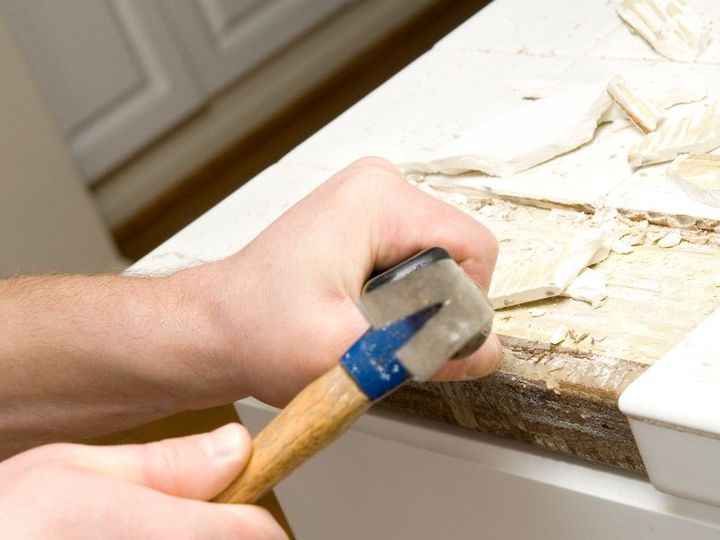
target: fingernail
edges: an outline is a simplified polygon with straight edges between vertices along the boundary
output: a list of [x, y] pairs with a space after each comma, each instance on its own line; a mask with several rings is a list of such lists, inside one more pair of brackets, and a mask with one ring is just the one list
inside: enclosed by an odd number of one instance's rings
[[231, 456], [235, 457], [241, 452], [244, 438], [242, 434], [242, 428], [237, 424], [228, 424], [209, 433], [204, 439], [203, 443], [204, 450], [208, 456], [215, 458], [225, 458]]

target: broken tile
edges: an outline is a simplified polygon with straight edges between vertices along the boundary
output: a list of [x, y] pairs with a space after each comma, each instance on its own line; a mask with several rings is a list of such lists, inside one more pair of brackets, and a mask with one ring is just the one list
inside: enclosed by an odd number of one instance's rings
[[634, 250], [626, 243], [623, 240], [617, 239], [611, 242], [610, 247], [611, 251], [617, 254], [621, 254], [622, 255], [632, 253]]
[[647, 89], [647, 96], [664, 109], [668, 109], [676, 105], [696, 102], [701, 101], [708, 96], [707, 85], [703, 77], [686, 78], [670, 86], [656, 86]]
[[642, 132], [646, 134], [656, 129], [659, 121], [664, 116], [664, 110], [652, 100], [636, 90], [629, 88], [621, 77], [616, 77], [609, 82], [608, 87], [608, 92], [617, 105], [631, 122]]
[[564, 341], [567, 336], [569, 330], [567, 326], [563, 324], [556, 328], [554, 332], [550, 335], [549, 340], [550, 344], [557, 345]]
[[575, 278], [563, 293], [563, 295], [574, 299], [590, 303], [593, 308], [600, 307], [607, 298], [606, 276], [600, 271], [589, 268], [586, 268]]
[[684, 62], [693, 62], [706, 49], [709, 39], [709, 29], [704, 23], [696, 10], [685, 0], [625, 0], [617, 9], [618, 15], [652, 46], [658, 53], [672, 60]]
[[595, 255], [603, 246], [604, 234], [601, 229], [587, 228], [573, 232], [569, 231], [557, 234], [550, 238], [545, 236], [524, 238], [519, 234], [515, 234], [512, 242], [504, 245], [500, 251], [494, 278], [488, 295], [494, 308], [498, 309], [560, 295], [583, 269], [588, 266]]
[[658, 240], [657, 245], [662, 248], [670, 248], [678, 245], [682, 240], [682, 235], [676, 231], [668, 233], [660, 239]]
[[628, 155], [628, 160], [631, 166], [637, 167], [670, 161], [679, 155], [685, 153], [705, 153], [720, 147], [720, 113], [718, 109], [719, 102], [715, 101], [706, 106], [695, 108], [694, 112], [680, 118], [668, 119], [656, 130], [646, 135], [638, 145], [631, 149]]
[[655, 230], [647, 232], [646, 236], [648, 240], [652, 243], [656, 243], [657, 242], [666, 235], [666, 233], [662, 231]]
[[693, 153], [679, 157], [672, 162], [667, 171], [668, 178], [675, 182], [692, 198], [698, 202], [720, 208], [720, 156], [709, 154], [698, 155]]
[[646, 233], [643, 229], [639, 231], [631, 232], [623, 237], [622, 240], [630, 246], [634, 246], [643, 245], [645, 241], [646, 237]]
[[607, 79], [546, 98], [531, 102], [513, 110], [501, 114], [475, 128], [470, 129], [456, 139], [449, 142], [432, 153], [429, 162], [404, 164], [404, 168], [409, 171], [455, 175], [471, 171], [479, 171], [489, 175], [504, 177], [523, 171], [579, 147], [593, 138], [600, 117], [612, 103], [607, 91]]

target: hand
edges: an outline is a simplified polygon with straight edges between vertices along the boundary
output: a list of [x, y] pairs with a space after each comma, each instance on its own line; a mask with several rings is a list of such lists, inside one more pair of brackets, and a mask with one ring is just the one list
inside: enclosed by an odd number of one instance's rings
[[239, 424], [230, 424], [210, 433], [140, 445], [99, 447], [65, 444], [55, 444], [36, 448], [0, 463], [0, 538], [52, 538], [203, 539], [241, 538], [245, 540], [287, 539], [286, 535], [268, 512], [257, 506], [213, 504], [205, 501], [220, 492], [243, 468], [249, 456], [251, 439]]
[[[224, 260], [180, 273], [187, 283], [200, 284], [210, 297], [215, 324], [224, 336], [215, 356], [216, 365], [204, 366], [198, 382], [211, 390], [215, 399], [233, 400], [248, 394], [281, 407], [312, 380], [332, 367], [343, 353], [369, 326], [355, 304], [372, 269], [386, 269], [430, 246], [445, 247], [471, 277], [487, 290], [497, 254], [497, 243], [491, 232], [471, 217], [409, 185], [395, 166], [378, 158], [366, 158], [344, 169], [285, 213], [239, 253]], [[494, 333], [480, 350], [465, 360], [450, 362], [435, 375], [437, 380], [476, 378], [491, 372], [498, 363], [501, 347]]]

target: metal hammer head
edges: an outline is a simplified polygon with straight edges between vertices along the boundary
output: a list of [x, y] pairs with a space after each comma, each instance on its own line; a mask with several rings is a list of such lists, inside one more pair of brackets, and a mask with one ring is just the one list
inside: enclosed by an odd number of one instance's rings
[[463, 357], [473, 352], [484, 343], [491, 331], [494, 312], [485, 293], [442, 248], [431, 248], [370, 280], [365, 286], [359, 302], [360, 308], [375, 329], [432, 306], [441, 305], [439, 309], [410, 340], [397, 351], [396, 356], [416, 381], [426, 381], [449, 359]]

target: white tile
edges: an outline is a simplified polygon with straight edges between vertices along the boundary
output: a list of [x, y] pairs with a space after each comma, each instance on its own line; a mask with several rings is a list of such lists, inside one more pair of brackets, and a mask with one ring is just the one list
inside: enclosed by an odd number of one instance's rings
[[668, 163], [645, 167], [638, 170], [611, 192], [606, 201], [607, 205], [621, 209], [656, 212], [672, 215], [679, 215], [718, 220], [720, 219], [720, 208], [705, 205], [692, 199], [674, 182], [667, 178], [667, 171]]
[[226, 257], [242, 248], [285, 211], [331, 176], [331, 171], [309, 166], [293, 164], [277, 164], [270, 167], [142, 259], [131, 268], [132, 273], [147, 274], [165, 273], [202, 262], [220, 259]]
[[[620, 405], [624, 413], [637, 418], [651, 420], [699, 431], [720, 435], [720, 391], [720, 338], [720, 310], [717, 310], [703, 321], [678, 344], [649, 368], [624, 391], [620, 400]], [[720, 263], [717, 271], [720, 278]]]
[[466, 125], [479, 122], [522, 103], [511, 87], [516, 80], [552, 76], [568, 65], [568, 60], [526, 57], [512, 54], [493, 54], [464, 51], [431, 51], [343, 114], [287, 155], [283, 160], [337, 168], [366, 155], [379, 155], [396, 162], [424, 161], [434, 149], [461, 133]]
[[[661, 62], [673, 62], [658, 53], [640, 36], [630, 31], [629, 26], [619, 20], [616, 28], [600, 39], [596, 45], [585, 53], [589, 56], [595, 56], [613, 58], [638, 59]], [[715, 0], [690, 0], [690, 4], [695, 7], [701, 16], [711, 27], [710, 42], [707, 48], [698, 58], [697, 63], [720, 63], [720, 18], [720, 3]]]
[[[532, 55], [568, 57], [599, 57], [667, 62], [671, 61], [655, 52], [649, 44], [620, 19], [615, 10], [621, 0], [546, 0], [535, 2], [528, 2], [524, 0], [496, 0], [440, 41], [435, 48], [492, 51], [517, 52]], [[697, 61], [703, 63], [720, 63], [720, 3], [715, 0], [689, 0], [711, 27], [710, 45]]]
[[720, 309], [707, 318], [681, 342], [649, 368], [624, 391], [619, 400], [620, 410], [631, 418], [631, 425], [649, 475], [654, 484], [663, 491], [700, 501], [720, 504], [720, 471], [717, 466], [717, 456], [720, 451], [720, 391], [720, 339]]
[[429, 183], [455, 186], [479, 190], [486, 190], [505, 195], [542, 200], [551, 200], [563, 203], [601, 204], [604, 197], [632, 174], [632, 170], [627, 161], [627, 149], [640, 140], [641, 136], [636, 130], [629, 128], [616, 132], [612, 132], [609, 125], [599, 127], [592, 142], [568, 153], [525, 171], [505, 178], [491, 177], [479, 174], [468, 174], [457, 177], [432, 176], [427, 179]]
[[495, 51], [518, 52], [540, 55], [552, 55], [577, 56], [590, 51], [606, 35], [620, 24], [613, 2], [598, 0], [546, 0], [529, 2], [524, 0], [495, 0], [476, 15], [447, 36], [435, 46], [441, 49], [465, 49]]

